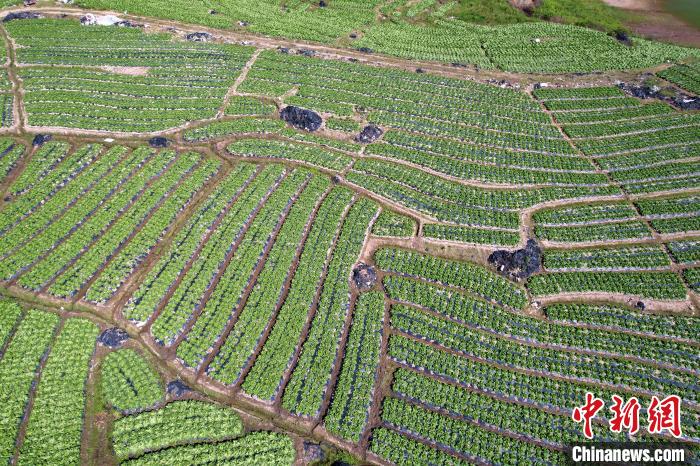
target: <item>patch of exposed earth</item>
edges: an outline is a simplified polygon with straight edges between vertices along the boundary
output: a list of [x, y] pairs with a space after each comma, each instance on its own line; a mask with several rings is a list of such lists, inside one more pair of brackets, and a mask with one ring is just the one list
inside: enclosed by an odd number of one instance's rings
[[662, 41], [691, 46], [700, 47], [700, 30], [693, 26], [683, 21], [667, 11], [662, 0], [602, 0], [608, 5], [633, 12], [627, 24], [636, 35]]
[[147, 76], [149, 72], [149, 67], [133, 66], [100, 66], [99, 68], [112, 73], [125, 75], [136, 76]]

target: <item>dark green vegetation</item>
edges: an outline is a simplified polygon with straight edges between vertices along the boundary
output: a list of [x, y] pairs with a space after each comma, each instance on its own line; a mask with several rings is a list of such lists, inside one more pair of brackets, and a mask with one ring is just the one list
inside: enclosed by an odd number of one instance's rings
[[690, 63], [675, 65], [657, 74], [661, 77], [671, 82], [688, 91], [696, 94], [700, 93], [700, 61]]
[[[276, 41], [262, 46], [188, 42], [155, 28], [83, 26], [71, 19], [12, 20], [4, 27], [12, 39], [5, 92], [16, 115], [0, 139], [0, 278], [3, 292], [19, 299], [0, 301], [0, 387], [0, 454], [15, 463], [174, 464], [288, 464], [307, 461], [299, 449], [309, 439], [340, 445], [359, 460], [402, 464], [563, 463], [563, 446], [583, 437], [570, 415], [589, 390], [609, 403], [613, 393], [639, 397], [640, 402], [677, 393], [683, 404], [682, 443], [700, 444], [700, 365], [697, 316], [700, 249], [700, 119], [697, 112], [627, 95], [606, 74], [579, 78], [609, 84], [531, 86], [493, 85], [476, 72], [455, 67], [471, 79], [458, 79], [433, 68], [418, 73], [389, 66], [379, 57], [375, 66], [276, 48]], [[581, 71], [658, 65], [660, 57], [682, 58], [688, 51], [648, 42], [625, 46], [605, 34], [586, 29], [536, 22], [466, 31], [447, 17], [454, 4], [422, 0], [374, 4], [387, 18], [357, 40], [384, 44], [401, 56], [462, 61], [522, 71]], [[287, 2], [280, 21], [269, 20], [273, 4], [228, 3], [205, 21], [288, 37], [319, 34], [314, 40], [331, 43], [377, 13], [352, 16], [358, 2], [332, 0], [326, 8], [307, 2]], [[488, 257], [498, 249], [514, 250], [528, 244], [542, 249], [542, 268], [518, 279]], [[317, 112], [323, 122], [314, 133], [294, 129], [279, 118], [288, 104]], [[95, 342], [107, 326], [128, 330], [130, 337], [116, 350]], [[204, 21], [199, 3], [155, 12]], [[382, 130], [376, 141], [358, 143], [358, 131], [372, 123]], [[593, 427], [598, 440], [624, 440], [601, 423]], [[693, 67], [679, 64], [660, 76], [693, 91], [672, 72]], [[129, 10], [165, 8], [157, 2], [122, 2]], [[433, 34], [438, 23], [449, 29], [457, 47]], [[417, 33], [428, 36], [427, 49], [413, 50]], [[154, 132], [166, 138], [163, 148], [147, 145]], [[53, 134], [53, 140], [30, 143], [35, 133]], [[238, 26], [231, 18], [247, 18], [249, 26]]]

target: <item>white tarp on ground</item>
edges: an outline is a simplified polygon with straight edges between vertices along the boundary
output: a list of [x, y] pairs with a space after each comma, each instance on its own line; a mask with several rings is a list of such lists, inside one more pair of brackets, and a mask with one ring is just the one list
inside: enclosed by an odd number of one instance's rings
[[119, 23], [123, 20], [117, 16], [111, 15], [99, 15], [87, 14], [81, 18], [81, 23], [84, 25], [92, 25], [111, 26], [115, 24]]

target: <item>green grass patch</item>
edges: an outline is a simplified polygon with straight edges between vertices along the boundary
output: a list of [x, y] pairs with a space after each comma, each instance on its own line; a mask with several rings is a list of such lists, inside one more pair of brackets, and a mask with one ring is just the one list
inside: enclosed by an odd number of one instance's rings
[[490, 25], [496, 25], [509, 24], [532, 21], [527, 15], [520, 10], [512, 6], [508, 0], [461, 0], [459, 4], [452, 13], [457, 18], [465, 22]]
[[541, 5], [535, 9], [533, 16], [543, 20], [559, 22], [587, 27], [607, 32], [620, 31], [628, 31], [624, 23], [630, 17], [630, 13], [610, 6], [606, 4], [601, 0], [542, 0]]
[[479, 24], [494, 25], [512, 24], [539, 20], [550, 21], [587, 27], [608, 32], [626, 30], [624, 24], [631, 14], [605, 4], [602, 0], [542, 0], [541, 4], [527, 14], [514, 6], [507, 0], [462, 0], [452, 14], [462, 21]]

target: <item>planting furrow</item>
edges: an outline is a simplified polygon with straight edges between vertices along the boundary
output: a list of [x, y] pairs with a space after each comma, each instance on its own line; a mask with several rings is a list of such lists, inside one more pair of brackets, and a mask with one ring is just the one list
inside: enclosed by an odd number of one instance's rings
[[[106, 178], [112, 175], [114, 170], [119, 164], [127, 148], [119, 146], [104, 153], [80, 175], [73, 180], [64, 190], [60, 191], [18, 224], [5, 233], [0, 240], [0, 257], [5, 258], [16, 246], [29, 242], [34, 237], [42, 233], [51, 225], [56, 222], [72, 207], [99, 184], [105, 182]], [[85, 146], [90, 149], [101, 151], [103, 147], [97, 146]]]
[[343, 170], [354, 160], [349, 156], [312, 145], [263, 139], [240, 139], [228, 145], [226, 149], [229, 153], [239, 156], [263, 159], [276, 159], [296, 161], [337, 172]]
[[293, 264], [303, 243], [302, 239], [311, 225], [316, 208], [330, 184], [326, 177], [318, 176], [311, 180], [305, 190], [301, 193], [287, 216], [265, 261], [264, 267], [252, 284], [252, 290], [242, 306], [236, 322], [223, 341], [219, 350], [214, 352], [216, 356], [205, 369], [209, 376], [228, 385], [232, 385], [238, 383], [243, 370], [254, 355], [254, 351], [271, 321], [275, 312], [282, 304], [282, 298], [285, 287], [293, 271]]
[[36, 149], [24, 168], [11, 185], [5, 194], [11, 196], [12, 203], [4, 206], [0, 220], [0, 234], [4, 234], [8, 229], [15, 225], [39, 207], [43, 201], [59, 191], [61, 186], [85, 166], [89, 153], [83, 152], [74, 153], [68, 157], [69, 145], [65, 143], [49, 142], [40, 148]]
[[303, 345], [299, 359], [283, 397], [283, 405], [286, 410], [300, 416], [314, 417], [318, 415], [331, 381], [331, 374], [343, 349], [338, 347], [350, 307], [350, 281], [352, 268], [359, 257], [371, 222], [377, 213], [376, 205], [369, 200], [360, 199], [350, 210], [342, 229], [330, 263], [316, 312], [307, 338]]
[[[240, 387], [255, 363], [258, 357], [262, 352], [277, 320], [281, 309], [285, 304], [291, 290], [292, 281], [299, 267], [302, 253], [311, 234], [312, 225], [319, 221], [322, 203], [330, 196], [333, 189], [329, 186], [318, 198], [315, 205], [304, 226], [302, 236], [296, 244], [294, 256], [285, 274], [284, 281], [279, 290], [275, 304], [271, 311], [270, 316], [266, 322], [254, 323], [260, 331], [253, 346], [251, 346], [250, 353], [241, 367], [234, 385], [236, 389]], [[270, 290], [261, 290], [256, 297], [256, 307], [261, 308], [266, 307], [262, 300], [263, 291], [267, 294], [274, 292], [274, 288]], [[252, 333], [249, 338], [254, 338], [256, 334]], [[268, 301], [267, 308], [272, 307]]]
[[[137, 174], [145, 162], [143, 152], [135, 151], [126, 157], [112, 173], [108, 180], [99, 184], [70, 208], [58, 219], [41, 232], [27, 241], [18, 244], [11, 254], [5, 257], [0, 267], [3, 279], [9, 280], [17, 277], [56, 248], [61, 246], [63, 242], [69, 239], [74, 232], [80, 231], [83, 226], [89, 227], [92, 215], [96, 213], [102, 206], [106, 206], [112, 203], [116, 204], [120, 203], [120, 197], [129, 199], [135, 192], [128, 194], [129, 186], [134, 183], [131, 179]], [[108, 159], [109, 151], [104, 157]]]
[[[563, 461], [564, 455], [560, 452], [513, 438], [497, 434], [480, 426], [465, 422], [430, 411], [395, 398], [386, 398], [383, 405], [382, 418], [384, 422], [402, 432], [412, 433], [455, 451], [461, 456], [474, 460], [480, 459], [492, 463], [502, 462], [516, 464], [519, 460], [526, 459], [529, 464], [540, 464], [544, 465], [559, 464]], [[500, 446], [497, 450], [493, 448], [494, 443]]]
[[327, 430], [341, 437], [354, 442], [359, 442], [369, 420], [369, 411], [378, 378], [380, 345], [383, 337], [384, 295], [377, 291], [361, 294], [355, 304], [351, 327], [338, 381], [335, 387], [330, 408], [324, 419], [324, 424]]
[[482, 465], [487, 464], [483, 461], [468, 461], [454, 456], [442, 449], [435, 448], [427, 442], [422, 442], [415, 436], [408, 437], [393, 429], [387, 428], [385, 425], [374, 430], [372, 434], [372, 439], [369, 451], [396, 464], [400, 464], [403, 462], [409, 462], [412, 464], [426, 464], [448, 466], [464, 466], [472, 464], [478, 464]]
[[404, 334], [439, 345], [461, 355], [512, 369], [526, 370], [535, 373], [577, 381], [623, 388], [638, 393], [662, 395], [666, 393], [676, 393], [683, 399], [697, 404], [698, 394], [700, 387], [695, 376], [659, 368], [645, 366], [625, 360], [612, 360], [591, 355], [584, 355], [529, 346], [527, 352], [523, 352], [522, 344], [482, 333], [405, 306], [397, 306], [392, 309], [392, 326]]
[[280, 465], [293, 464], [296, 456], [296, 452], [291, 438], [283, 434], [266, 431], [259, 431], [249, 433], [237, 439], [227, 440], [211, 443], [201, 443], [181, 444], [146, 453], [142, 456], [123, 462], [124, 466], [142, 466], [180, 464], [193, 464], [210, 459], [214, 463], [244, 465]]
[[248, 394], [263, 400], [276, 400], [285, 382], [285, 378], [298, 355], [297, 349], [303, 344], [305, 331], [308, 327], [318, 300], [336, 242], [352, 199], [352, 192], [343, 188], [334, 188], [322, 203], [306, 240], [286, 298], [280, 309], [271, 331], [252, 367], [245, 378], [242, 388]]
[[12, 301], [2, 299], [4, 300], [0, 300], [0, 360], [1, 360], [17, 328], [23, 317], [22, 308], [16, 303]]
[[193, 260], [198, 254], [247, 186], [251, 183], [257, 173], [254, 165], [240, 164], [219, 184], [215, 190], [181, 230], [163, 256], [151, 270], [127, 303], [123, 312], [127, 319], [142, 324], [149, 320], [169, 298], [187, 272]]
[[7, 178], [20, 163], [20, 160], [26, 149], [24, 145], [16, 143], [13, 139], [8, 138], [0, 139], [0, 192], [4, 191], [3, 186]]
[[40, 189], [45, 193], [51, 193], [50, 189], [55, 189], [65, 177], [70, 175], [75, 169], [80, 167], [80, 157], [73, 157], [81, 154], [70, 154], [70, 145], [63, 142], [51, 141], [39, 147], [33, 147], [33, 151], [24, 169], [13, 182], [8, 190], [9, 194], [18, 197], [33, 189]]
[[73, 263], [64, 269], [53, 281], [47, 289], [50, 294], [60, 297], [74, 297], [108, 262], [151, 217], [154, 213], [177, 188], [183, 179], [188, 179], [192, 172], [200, 161], [200, 156], [190, 152], [179, 157], [170, 168], [158, 178], [130, 209], [125, 212], [90, 248]]
[[506, 310], [468, 297], [455, 291], [444, 290], [434, 286], [407, 278], [388, 276], [383, 280], [388, 296], [394, 300], [444, 318], [464, 326], [512, 341], [520, 345], [539, 346], [560, 351], [567, 351], [601, 357], [629, 358], [653, 367], [661, 366], [675, 371], [695, 373], [700, 369], [700, 357], [694, 347], [681, 343], [672, 343], [631, 336], [615, 335], [563, 326]]
[[4, 387], [0, 394], [0, 420], [0, 457], [8, 464], [14, 455], [15, 444], [26, 406], [29, 400], [29, 395], [36, 373], [43, 359], [49, 350], [49, 346], [55, 335], [59, 320], [56, 315], [33, 310], [28, 312], [18, 327], [10, 344], [0, 361], [0, 386]]
[[109, 263], [102, 271], [97, 279], [86, 292], [84, 299], [91, 302], [103, 303], [110, 299], [126, 280], [141, 263], [171, 227], [180, 213], [190, 205], [196, 194], [219, 171], [220, 163], [208, 159], [201, 162], [200, 166], [182, 183], [178, 186], [145, 225]]
[[94, 350], [99, 329], [93, 322], [80, 319], [69, 319], [63, 327], [54, 344], [42, 373], [28, 421], [26, 432], [17, 460], [18, 465], [33, 465], [42, 463], [59, 464], [77, 464], [80, 460], [81, 441], [86, 397], [85, 386], [88, 375], [90, 360]]
[[198, 367], [225, 331], [228, 323], [236, 317], [236, 311], [244, 296], [245, 291], [255, 276], [255, 271], [263, 265], [270, 248], [275, 241], [276, 235], [301, 191], [305, 189], [312, 175], [304, 170], [295, 170], [281, 182], [278, 188], [269, 198], [249, 226], [235, 252], [196, 320], [177, 347], [177, 356], [191, 367]]
[[[540, 373], [517, 368], [505, 368], [495, 363], [477, 359], [463, 354], [457, 354], [443, 347], [393, 331], [389, 341], [389, 357], [396, 363], [427, 374], [447, 382], [484, 393], [511, 402], [523, 403], [542, 409], [566, 415], [570, 414], [572, 407], [584, 399], [587, 391], [593, 392], [599, 397], [610, 401], [613, 394], [630, 391], [625, 387], [602, 386], [586, 380], [572, 380], [545, 373]], [[684, 426], [683, 431], [690, 436], [698, 436], [697, 422], [696, 418], [697, 404], [684, 400], [683, 404], [688, 415], [683, 421]], [[634, 393], [643, 404], [652, 397], [648, 394]]]
[[547, 307], [544, 312], [548, 319], [557, 324], [583, 326], [604, 332], [609, 336], [609, 329], [618, 332], [637, 333], [654, 338], [664, 338], [685, 343], [700, 344], [697, 338], [700, 333], [700, 321], [692, 317], [654, 315], [632, 311], [628, 309], [609, 305], [605, 306], [597, 306], [582, 304], [555, 304]]
[[243, 434], [244, 427], [241, 419], [234, 411], [224, 406], [197, 400], [179, 400], [168, 404], [163, 408], [122, 417], [114, 423], [114, 440], [115, 454], [120, 461], [140, 457], [144, 454], [169, 448], [176, 445], [198, 443], [205, 439], [212, 443], [239, 437]]
[[496, 305], [516, 310], [520, 310], [526, 305], [527, 301], [525, 290], [507, 279], [473, 263], [449, 260], [401, 249], [389, 248], [378, 249], [374, 256], [375, 261], [378, 267], [386, 272], [455, 288]]
[[[35, 262], [30, 270], [20, 276], [16, 283], [24, 287], [35, 290], [43, 289], [87, 251], [90, 246], [99, 238], [131, 208], [158, 178], [175, 160], [175, 153], [164, 153], [162, 157], [154, 157], [155, 153], [149, 149], [137, 149], [132, 153], [132, 157], [124, 167], [126, 182], [121, 185], [105, 186], [106, 190], [101, 200], [99, 196], [92, 196], [88, 199], [99, 201], [92, 208], [94, 212], [89, 211], [87, 218], [82, 224], [74, 225], [68, 229], [69, 236]], [[81, 218], [86, 213], [72, 209]]]
[[257, 214], [271, 194], [287, 174], [281, 166], [271, 165], [262, 170], [240, 196], [221, 222], [218, 228], [213, 232], [180, 282], [170, 298], [151, 325], [150, 332], [156, 341], [167, 346], [172, 345], [194, 321], [206, 302], [213, 288], [220, 278], [225, 266], [231, 258], [250, 222]]
[[[564, 445], [578, 441], [581, 435], [580, 426], [573, 421], [569, 415], [557, 414], [524, 405], [511, 403], [484, 393], [449, 384], [399, 367], [395, 373], [392, 388], [394, 396], [429, 409], [441, 411], [476, 424], [486, 424], [508, 432], [513, 436], [523, 435], [531, 442], [548, 445], [557, 449], [563, 449]], [[614, 435], [608, 432], [597, 432], [599, 440], [608, 441], [624, 441], [627, 437], [623, 434]]]

